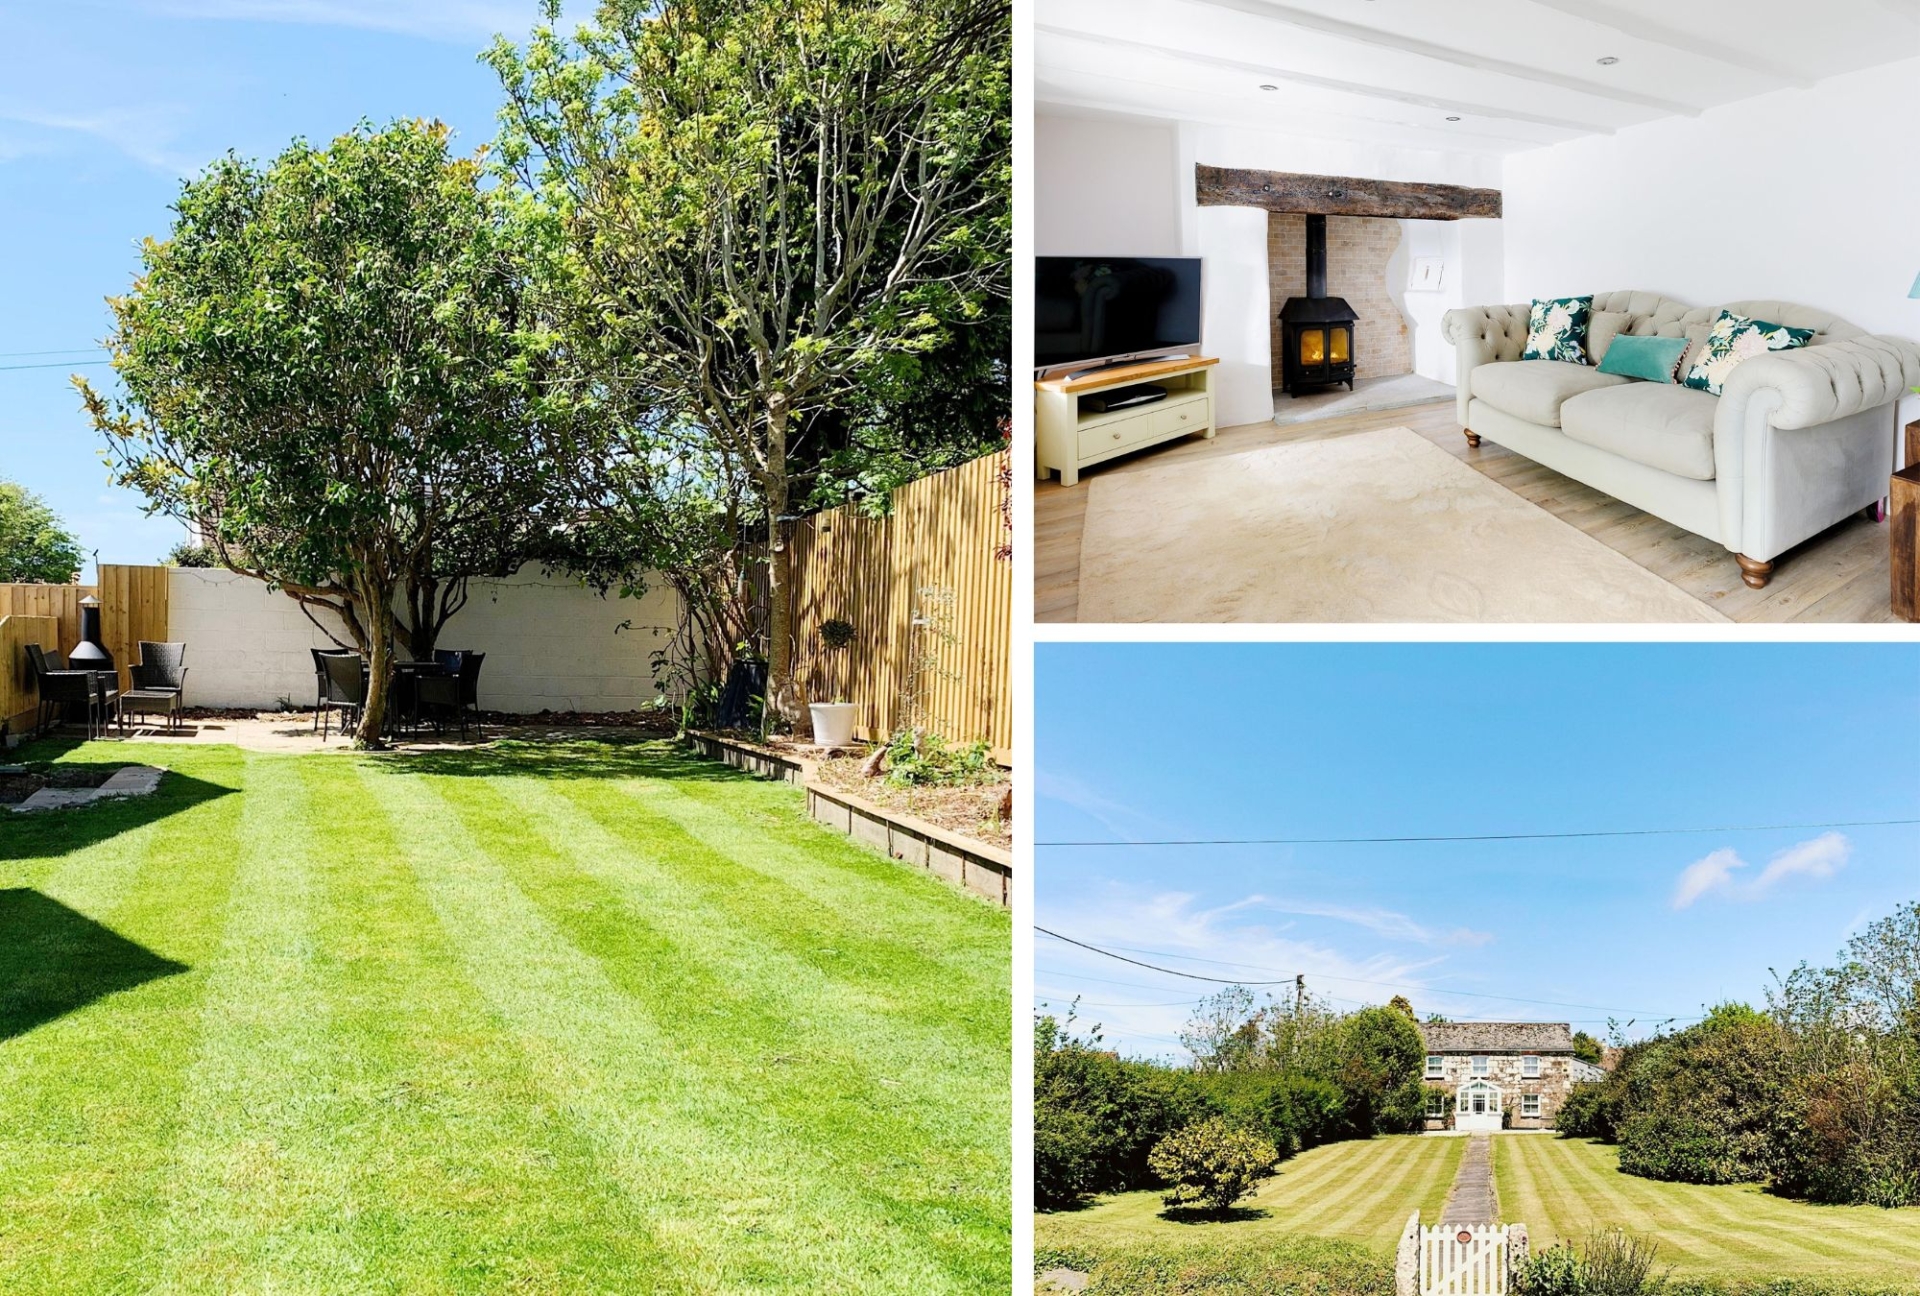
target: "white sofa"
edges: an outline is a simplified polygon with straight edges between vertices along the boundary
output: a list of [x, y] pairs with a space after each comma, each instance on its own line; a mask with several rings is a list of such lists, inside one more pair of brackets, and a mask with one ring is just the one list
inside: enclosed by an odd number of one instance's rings
[[[1752, 357], [1735, 368], [1718, 397], [1693, 389], [1602, 374], [1592, 365], [1522, 359], [1530, 307], [1525, 303], [1449, 310], [1443, 332], [1456, 349], [1458, 415], [1471, 445], [1483, 437], [1722, 545], [1736, 556], [1746, 585], [1760, 589], [1770, 579], [1777, 555], [1886, 496], [1896, 443], [1894, 403], [1920, 379], [1920, 347], [1903, 339], [1871, 335], [1822, 311], [1781, 302], [1743, 300], [1723, 309], [1793, 327], [1817, 330], [1809, 346]], [[1690, 325], [1710, 325], [1723, 307], [1694, 308], [1647, 292], [1596, 293], [1593, 311], [1625, 314], [1624, 334], [1685, 336]]]

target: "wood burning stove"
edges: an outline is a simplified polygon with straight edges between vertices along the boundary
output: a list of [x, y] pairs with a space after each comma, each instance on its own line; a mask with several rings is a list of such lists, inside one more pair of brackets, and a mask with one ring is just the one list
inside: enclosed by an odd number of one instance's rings
[[1312, 213], [1306, 216], [1306, 296], [1289, 298], [1280, 311], [1282, 354], [1282, 390], [1295, 397], [1303, 390], [1345, 382], [1352, 391], [1355, 375], [1353, 335], [1358, 315], [1343, 299], [1326, 295], [1326, 216]]

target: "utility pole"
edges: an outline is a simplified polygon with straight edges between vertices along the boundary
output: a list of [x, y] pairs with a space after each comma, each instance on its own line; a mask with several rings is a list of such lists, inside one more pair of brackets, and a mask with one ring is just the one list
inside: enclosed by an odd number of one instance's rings
[[1305, 989], [1304, 980], [1304, 974], [1297, 974], [1295, 980], [1295, 1017], [1297, 1023], [1303, 1011]]

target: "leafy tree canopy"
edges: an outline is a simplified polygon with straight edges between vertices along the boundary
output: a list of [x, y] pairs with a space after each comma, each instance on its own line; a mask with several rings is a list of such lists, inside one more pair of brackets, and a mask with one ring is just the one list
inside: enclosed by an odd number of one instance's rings
[[0, 582], [68, 584], [77, 580], [83, 555], [78, 541], [41, 497], [12, 482], [0, 480]]
[[226, 565], [267, 579], [311, 607], [334, 611], [373, 660], [374, 686], [359, 738], [378, 742], [396, 599], [403, 600], [416, 653], [464, 599], [466, 575], [513, 569], [551, 530], [554, 476], [569, 463], [577, 410], [547, 382], [556, 345], [529, 306], [530, 242], [516, 202], [487, 181], [482, 159], [452, 156], [444, 125], [402, 121], [380, 130], [364, 126], [320, 148], [299, 141], [264, 168], [228, 155], [182, 188], [170, 237], [144, 245], [144, 270], [128, 295], [115, 299], [111, 347], [126, 399], [113, 401], [76, 380], [122, 483], [145, 493], [150, 509], [199, 525]]

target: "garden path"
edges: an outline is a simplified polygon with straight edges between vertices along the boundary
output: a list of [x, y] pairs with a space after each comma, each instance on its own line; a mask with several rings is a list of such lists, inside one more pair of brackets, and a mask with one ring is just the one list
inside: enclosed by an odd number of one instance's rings
[[1472, 1135], [1464, 1153], [1441, 1218], [1442, 1226], [1490, 1225], [1499, 1223], [1499, 1209], [1492, 1171], [1491, 1135]]

